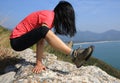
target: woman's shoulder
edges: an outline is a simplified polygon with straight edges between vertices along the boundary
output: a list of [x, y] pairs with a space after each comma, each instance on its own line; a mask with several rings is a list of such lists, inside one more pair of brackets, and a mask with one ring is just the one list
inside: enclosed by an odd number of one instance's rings
[[39, 10], [41, 11], [37, 11], [36, 13], [46, 15], [54, 14], [54, 11], [50, 10]]

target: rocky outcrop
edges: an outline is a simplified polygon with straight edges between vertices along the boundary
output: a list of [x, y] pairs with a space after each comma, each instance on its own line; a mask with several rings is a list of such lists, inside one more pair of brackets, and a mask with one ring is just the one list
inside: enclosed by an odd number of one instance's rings
[[35, 61], [35, 53], [33, 53], [31, 49], [28, 49], [24, 51], [19, 53], [19, 58], [21, 58], [21, 61], [17, 64], [14, 66], [8, 66], [5, 70], [6, 74], [0, 76], [0, 83], [120, 83], [120, 80], [114, 77], [109, 75], [105, 72], [99, 68], [95, 66], [83, 66], [80, 68], [76, 68], [76, 66], [68, 62], [65, 62], [57, 60], [57, 57], [53, 54], [45, 53], [46, 57], [43, 60], [43, 64], [47, 67], [46, 71], [43, 71], [39, 74], [35, 74], [31, 71], [34, 65]]
[[73, 41], [71, 41], [67, 43], [67, 46], [71, 48], [73, 47]]

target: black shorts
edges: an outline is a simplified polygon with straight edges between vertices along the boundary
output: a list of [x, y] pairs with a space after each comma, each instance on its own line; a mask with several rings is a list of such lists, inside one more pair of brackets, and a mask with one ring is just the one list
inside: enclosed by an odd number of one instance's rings
[[38, 42], [40, 39], [45, 38], [46, 35], [49, 30], [50, 29], [45, 26], [40, 26], [42, 27], [36, 28], [34, 29], [19, 37], [10, 39], [10, 43], [12, 48], [16, 51], [21, 51], [26, 49], [27, 48], [28, 48]]

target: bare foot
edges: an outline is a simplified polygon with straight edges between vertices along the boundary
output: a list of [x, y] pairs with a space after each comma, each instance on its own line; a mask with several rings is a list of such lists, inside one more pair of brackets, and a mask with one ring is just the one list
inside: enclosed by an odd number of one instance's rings
[[46, 67], [44, 65], [40, 64], [41, 65], [35, 65], [35, 66], [32, 71], [37, 74], [41, 72], [42, 70], [46, 70]]

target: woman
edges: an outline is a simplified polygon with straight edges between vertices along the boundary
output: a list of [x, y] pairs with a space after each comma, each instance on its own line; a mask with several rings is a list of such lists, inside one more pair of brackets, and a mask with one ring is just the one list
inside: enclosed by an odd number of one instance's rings
[[36, 54], [36, 64], [34, 68], [33, 67], [33, 72], [36, 73], [40, 73], [41, 71], [46, 69], [47, 68], [43, 65], [41, 59], [42, 61], [43, 54], [44, 40], [46, 40], [51, 46], [60, 51], [61, 51], [66, 54], [71, 56], [71, 57], [73, 61], [76, 65], [78, 67], [79, 67], [84, 63], [82, 62], [86, 60], [90, 57], [93, 50], [93, 48], [92, 46], [87, 48], [84, 50], [79, 50], [81, 49], [74, 50], [70, 48], [50, 30], [53, 26], [55, 30], [56, 35], [57, 34], [59, 34], [69, 36], [71, 37], [75, 35], [76, 31], [75, 22], [75, 17], [74, 10], [72, 6], [69, 2], [65, 1], [60, 1], [54, 9], [54, 10], [55, 11], [45, 10], [34, 12], [29, 15], [18, 24], [13, 30], [11, 34], [10, 39], [11, 46], [14, 50], [19, 51], [21, 51], [31, 46], [36, 43], [37, 43]]

